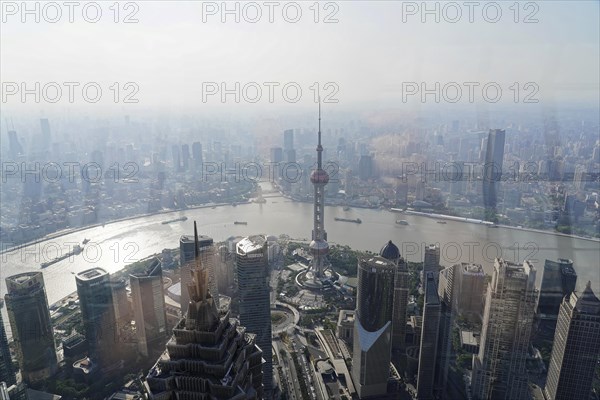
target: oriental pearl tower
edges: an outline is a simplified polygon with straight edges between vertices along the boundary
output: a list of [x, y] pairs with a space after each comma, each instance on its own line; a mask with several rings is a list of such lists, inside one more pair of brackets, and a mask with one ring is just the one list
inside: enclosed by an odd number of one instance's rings
[[329, 251], [329, 246], [327, 242], [327, 234], [324, 228], [324, 197], [325, 187], [329, 180], [328, 173], [322, 169], [322, 154], [323, 148], [321, 142], [321, 109], [319, 100], [318, 137], [318, 144], [316, 149], [317, 153], [317, 167], [311, 174], [310, 179], [314, 187], [314, 210], [312, 239], [310, 246], [311, 253], [313, 257], [311, 267], [315, 277], [315, 282], [320, 281], [324, 276], [324, 264], [325, 258]]

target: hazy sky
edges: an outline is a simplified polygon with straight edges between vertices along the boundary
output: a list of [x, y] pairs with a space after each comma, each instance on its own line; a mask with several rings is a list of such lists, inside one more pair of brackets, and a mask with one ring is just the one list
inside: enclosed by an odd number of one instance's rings
[[[294, 19], [295, 7], [280, 1], [273, 12], [274, 23], [268, 23], [268, 5], [257, 1], [263, 16], [254, 24], [245, 20], [254, 17], [256, 8], [248, 5], [237, 24], [229, 14], [225, 23], [221, 22], [222, 2], [141, 1], [127, 7], [121, 2], [119, 20], [134, 11], [137, 23], [114, 23], [113, 2], [98, 2], [103, 13], [98, 23], [85, 22], [82, 14], [83, 1], [74, 12], [74, 23], [69, 23], [68, 8], [61, 3], [61, 22], [51, 23], [45, 20], [54, 18], [56, 10], [40, 2], [40, 22], [36, 23], [33, 15], [22, 15], [19, 2], [3, 2], [0, 41], [0, 69], [4, 92], [8, 82], [25, 83], [32, 89], [35, 81], [43, 85], [49, 82], [97, 82], [103, 91], [100, 103], [91, 104], [82, 98], [81, 87], [75, 88], [73, 105], [68, 104], [68, 88], [64, 85], [60, 103], [51, 104], [43, 99], [37, 105], [30, 94], [23, 105], [19, 95], [3, 96], [2, 107], [6, 113], [25, 108], [37, 112], [58, 107], [92, 109], [107, 106], [114, 107], [111, 85], [119, 81], [121, 96], [133, 91], [133, 87], [123, 88], [125, 82], [133, 82], [140, 89], [133, 97], [139, 104], [124, 104], [121, 97], [117, 109], [212, 109], [237, 107], [231, 94], [222, 105], [220, 95], [208, 96], [203, 104], [203, 82], [226, 83], [228, 88], [252, 82], [260, 83], [263, 99], [252, 105], [242, 96], [241, 103], [247, 109], [276, 110], [310, 106], [313, 99], [312, 84], [334, 82], [321, 96], [331, 94], [336, 86], [340, 90], [331, 98], [339, 100], [336, 108], [367, 104], [386, 107], [402, 105], [402, 89], [405, 82], [426, 82], [431, 89], [437, 83], [458, 82], [463, 90], [462, 104], [468, 104], [468, 89], [462, 82], [496, 83], [503, 89], [501, 101], [514, 101], [510, 87], [517, 81], [520, 86], [520, 102], [535, 86], [522, 87], [531, 81], [540, 89], [532, 98], [550, 104], [576, 101], [598, 103], [600, 46], [599, 1], [543, 1], [518, 3], [519, 22], [515, 24], [515, 6], [513, 1], [479, 2], [473, 13], [474, 23], [469, 23], [469, 8], [461, 1], [455, 3], [462, 15], [457, 23], [446, 21], [455, 17], [457, 8], [444, 3], [428, 2], [428, 8], [438, 7], [440, 22], [431, 13], [423, 23], [420, 9], [414, 16], [407, 13], [414, 6], [421, 8], [421, 2], [361, 1], [320, 2], [319, 24], [314, 22], [314, 2], [297, 2], [303, 13], [298, 23], [286, 22], [282, 9], [287, 4], [286, 18]], [[287, 82], [296, 82], [302, 90], [300, 101], [294, 105], [284, 99], [281, 88]], [[274, 104], [268, 102], [268, 88], [262, 82], [280, 82], [274, 89]], [[503, 13], [496, 24], [484, 19], [483, 6], [488, 7], [486, 17], [494, 20], [497, 4]], [[338, 23], [322, 23], [323, 18], [332, 12]], [[475, 89], [475, 101], [481, 101], [481, 86]], [[531, 13], [537, 23], [523, 23]], [[87, 10], [90, 20], [96, 13], [91, 5]], [[216, 16], [202, 13], [218, 7]], [[232, 10], [237, 3], [229, 2], [227, 6]], [[249, 86], [248, 98], [255, 97]], [[425, 101], [435, 102], [431, 94]], [[290, 97], [296, 95], [292, 87]]]

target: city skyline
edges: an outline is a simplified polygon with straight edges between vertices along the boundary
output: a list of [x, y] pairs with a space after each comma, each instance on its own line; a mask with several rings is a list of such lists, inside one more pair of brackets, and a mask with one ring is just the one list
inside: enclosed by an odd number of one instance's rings
[[251, 1], [0, 2], [0, 400], [572, 400], [600, 400], [600, 79], [600, 2], [585, 0], [486, 2], [400, 1], [255, 2]]

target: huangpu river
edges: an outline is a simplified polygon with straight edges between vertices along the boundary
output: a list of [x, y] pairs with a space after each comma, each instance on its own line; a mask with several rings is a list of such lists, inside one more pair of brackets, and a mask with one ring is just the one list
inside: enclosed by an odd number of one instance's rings
[[[261, 233], [274, 235], [285, 234], [297, 239], [307, 239], [311, 237], [313, 204], [295, 202], [283, 197], [272, 197], [262, 204], [244, 204], [194, 209], [131, 219], [85, 229], [1, 254], [0, 291], [3, 297], [6, 292], [5, 278], [11, 275], [31, 271], [43, 271], [48, 300], [52, 304], [76, 290], [75, 273], [94, 267], [100, 267], [112, 273], [122, 269], [125, 265], [159, 252], [166, 248], [178, 248], [180, 235], [193, 233], [193, 222], [197, 220], [199, 233], [211, 236], [218, 242], [232, 236], [242, 236]], [[537, 285], [541, 282], [544, 259], [571, 258], [578, 275], [578, 289], [582, 289], [588, 280], [592, 280], [592, 289], [600, 296], [600, 241], [508, 228], [490, 228], [484, 225], [449, 220], [444, 224], [437, 223], [436, 219], [422, 216], [398, 214], [387, 210], [352, 208], [346, 211], [339, 207], [325, 207], [325, 225], [329, 243], [344, 244], [358, 250], [378, 251], [389, 239], [397, 244], [403, 256], [410, 261], [422, 261], [424, 248], [428, 243], [439, 243], [441, 250], [441, 266], [447, 266], [457, 262], [473, 262], [482, 264], [487, 273], [492, 273], [494, 256], [502, 256], [507, 260], [521, 262], [525, 259], [531, 259], [537, 268]], [[41, 269], [40, 264], [55, 258], [57, 254], [65, 254], [77, 243], [81, 244], [84, 239], [90, 239], [82, 253]], [[334, 221], [335, 217], [361, 218], [362, 224]], [[184, 216], [189, 219], [167, 224], [161, 222]], [[395, 224], [396, 219], [405, 219], [410, 225]], [[235, 225], [233, 221], [245, 221], [248, 225]]]

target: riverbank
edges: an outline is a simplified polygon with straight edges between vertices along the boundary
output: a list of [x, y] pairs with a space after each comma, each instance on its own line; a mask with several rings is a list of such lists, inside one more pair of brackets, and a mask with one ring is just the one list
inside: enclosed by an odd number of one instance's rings
[[558, 236], [600, 243], [600, 238], [596, 238], [585, 236], [580, 236], [571, 234], [567, 234], [555, 231], [546, 230], [501, 224], [495, 224], [491, 222], [478, 219], [474, 219], [465, 217], [461, 217], [441, 214], [421, 212], [412, 210], [404, 210], [397, 208], [390, 208], [390, 212], [391, 212], [409, 215], [421, 216], [434, 219], [475, 224], [485, 225], [491, 228], [503, 228], [527, 232], [531, 232], [549, 235]]
[[[164, 210], [156, 212], [132, 216], [95, 224], [82, 226], [83, 227], [62, 230], [45, 236], [32, 241], [7, 248], [3, 246], [0, 251], [0, 255], [3, 254], [21, 249], [26, 247], [64, 236], [70, 234], [98, 227], [103, 227], [108, 225], [130, 220], [149, 217], [164, 214], [168, 214], [188, 211], [191, 210], [216, 207], [233, 206], [232, 203], [215, 203], [211, 204], [194, 206], [183, 209], [175, 210]], [[234, 203], [237, 204], [250, 204], [251, 200], [246, 202]]]
[[[189, 207], [185, 209], [175, 210], [166, 210], [123, 218], [106, 222], [89, 225], [77, 228], [63, 230], [26, 243], [6, 248], [3, 247], [0, 251], [0, 255], [16, 251], [23, 248], [74, 233], [90, 229], [113, 224], [125, 221], [150, 217], [163, 214], [165, 215], [179, 213], [192, 210], [219, 207], [232, 206], [232, 203], [215, 203]], [[406, 213], [409, 215], [421, 216], [436, 219], [441, 219], [474, 224], [480, 224], [515, 230], [563, 237], [600, 243], [600, 238], [595, 238], [562, 233], [553, 231], [499, 224], [494, 225], [486, 221], [453, 216], [442, 214], [426, 213], [410, 210], [408, 213], [402, 209], [392, 208], [387, 210], [374, 208], [362, 207], [352, 207], [359, 209], [368, 209], [376, 211], [385, 211], [399, 213]], [[288, 196], [279, 193], [283, 198], [296, 203], [309, 203], [309, 202], [295, 200]], [[235, 203], [239, 205], [248, 204], [252, 204], [251, 200], [246, 202]], [[342, 207], [342, 205], [328, 205], [328, 207]]]

